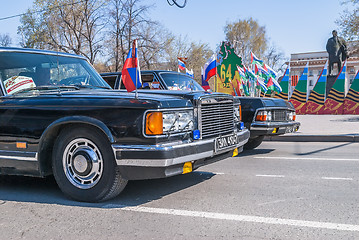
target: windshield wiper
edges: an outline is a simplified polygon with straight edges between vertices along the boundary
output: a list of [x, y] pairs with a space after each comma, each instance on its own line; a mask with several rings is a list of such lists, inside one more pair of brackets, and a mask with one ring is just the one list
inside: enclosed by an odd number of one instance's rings
[[26, 92], [38, 90], [53, 90], [70, 89], [79, 90], [80, 88], [79, 86], [71, 85], [62, 86], [60, 85], [48, 85], [44, 86], [40, 86], [29, 88], [24, 89], [14, 93], [13, 95]]
[[79, 84], [75, 84], [70, 86], [75, 86], [79, 88], [89, 88], [93, 89], [96, 88], [107, 89], [111, 89], [111, 88], [103, 86], [99, 86], [85, 85]]

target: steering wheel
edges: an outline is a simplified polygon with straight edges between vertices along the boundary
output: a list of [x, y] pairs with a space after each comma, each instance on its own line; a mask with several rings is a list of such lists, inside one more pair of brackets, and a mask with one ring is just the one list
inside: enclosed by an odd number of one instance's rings
[[63, 79], [59, 82], [59, 85], [89, 85], [89, 81], [90, 75], [80, 75], [82, 76], [71, 77]]

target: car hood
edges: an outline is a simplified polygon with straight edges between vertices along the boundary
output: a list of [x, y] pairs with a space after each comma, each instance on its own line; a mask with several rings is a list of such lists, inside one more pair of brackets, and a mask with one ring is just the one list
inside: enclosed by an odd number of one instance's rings
[[142, 106], [146, 108], [163, 108], [186, 107], [191, 107], [192, 103], [188, 98], [177, 95], [174, 95], [138, 92], [138, 95], [134, 92], [129, 93], [124, 91], [101, 89], [82, 89], [78, 90], [57, 90], [35, 91], [30, 91], [26, 93], [6, 96], [8, 100], [25, 99], [29, 101], [35, 101], [39, 103], [47, 102], [55, 104], [59, 102], [62, 104], [69, 105], [73, 104], [76, 105], [80, 104], [83, 105], [88, 104], [109, 106], [118, 105], [132, 107], [137, 107]]
[[255, 108], [253, 109], [262, 108], [289, 108], [294, 110], [294, 109], [293, 105], [289, 102], [282, 99], [272, 98], [268, 98], [250, 97], [236, 97], [241, 100], [242, 105], [242, 109], [245, 108]]
[[[208, 92], [204, 91], [192, 91], [172, 90], [138, 90], [138, 93], [147, 95], [148, 94], [154, 94], [163, 96], [174, 97], [179, 97], [185, 99], [187, 99], [194, 103], [198, 100], [200, 99], [207, 98], [226, 98], [233, 99], [233, 96], [228, 94], [215, 92], [215, 93]], [[123, 92], [125, 91], [121, 90], [119, 91]]]

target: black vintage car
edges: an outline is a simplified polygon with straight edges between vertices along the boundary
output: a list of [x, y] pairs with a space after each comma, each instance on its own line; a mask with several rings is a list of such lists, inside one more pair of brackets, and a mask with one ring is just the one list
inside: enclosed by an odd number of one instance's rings
[[297, 132], [301, 124], [295, 121], [296, 117], [295, 109], [291, 103], [282, 99], [270, 98], [248, 97], [240, 97], [242, 109], [242, 120], [250, 131], [250, 138], [243, 148], [248, 149], [253, 149], [259, 146], [262, 142], [265, 136], [281, 135], [287, 133]]
[[[299, 129], [300, 123], [295, 121], [296, 116], [295, 109], [291, 103], [281, 99], [252, 97], [234, 97], [240, 99], [242, 108], [242, 120], [247, 128], [250, 130], [250, 138], [243, 148], [249, 150], [259, 146], [262, 142], [265, 136], [281, 135], [286, 133], [295, 132]], [[185, 90], [200, 91], [205, 92], [203, 88], [195, 81], [187, 75], [175, 72], [155, 70], [157, 71], [142, 71], [141, 73], [143, 84], [142, 89], [149, 89], [176, 90], [182, 91]], [[121, 81], [121, 73], [112, 72], [114, 73], [102, 73], [101, 75], [112, 88], [117, 89], [125, 89], [125, 87]], [[167, 94], [173, 94], [173, 91], [168, 91]]]
[[0, 48], [0, 175], [21, 175], [43, 177], [53, 174], [61, 190], [67, 195], [76, 200], [94, 202], [103, 201], [114, 197], [122, 191], [128, 180], [161, 178], [190, 172], [205, 164], [231, 156], [234, 149], [242, 150], [249, 137], [249, 132], [240, 120], [240, 101], [227, 94], [206, 94], [201, 92], [185, 91], [171, 96], [150, 92], [137, 94], [112, 90], [109, 86], [85, 59], [79, 56], [55, 52], [13, 48]]

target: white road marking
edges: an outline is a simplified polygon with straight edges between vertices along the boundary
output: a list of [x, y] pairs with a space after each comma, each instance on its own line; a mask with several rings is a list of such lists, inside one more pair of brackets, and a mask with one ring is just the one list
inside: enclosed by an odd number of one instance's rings
[[282, 175], [261, 175], [259, 174], [254, 176], [259, 177], [266, 177], [279, 178], [283, 178], [286, 176]]
[[225, 175], [225, 173], [217, 172], [212, 172], [213, 174], [218, 175]]
[[210, 219], [235, 221], [242, 222], [261, 223], [268, 224], [281, 225], [285, 225], [299, 227], [305, 227], [323, 229], [327, 229], [345, 231], [352, 231], [359, 232], [359, 225], [344, 224], [328, 222], [307, 221], [303, 220], [284, 219], [278, 218], [265, 217], [245, 215], [240, 215], [220, 213], [208, 212], [193, 211], [172, 209], [158, 208], [145, 207], [137, 206], [134, 207], [121, 205], [112, 204], [109, 204], [102, 207], [105, 208], [119, 208], [120, 210], [136, 212], [149, 213], [162, 214], [178, 216], [195, 217], [206, 218]]
[[336, 158], [316, 158], [298, 157], [263, 157], [257, 156], [252, 158], [263, 159], [274, 159], [291, 160], [309, 160], [326, 161], [350, 161], [359, 162], [359, 159], [354, 159]]
[[327, 180], [342, 180], [351, 181], [354, 179], [352, 178], [346, 178], [332, 177], [322, 177], [322, 179]]
[[272, 204], [286, 202], [286, 200], [277, 200], [275, 201], [266, 202], [262, 203], [259, 203], [258, 206], [262, 206]]

